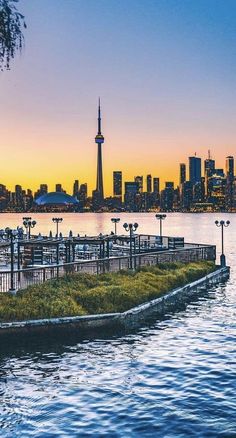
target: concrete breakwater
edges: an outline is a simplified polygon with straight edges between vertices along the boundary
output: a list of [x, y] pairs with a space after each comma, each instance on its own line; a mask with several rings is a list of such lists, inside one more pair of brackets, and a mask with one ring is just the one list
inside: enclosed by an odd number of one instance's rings
[[217, 270], [205, 276], [198, 280], [173, 290], [158, 298], [140, 305], [127, 311], [122, 313], [118, 313], [91, 315], [70, 317], [56, 318], [4, 323], [0, 323], [0, 335], [6, 335], [43, 334], [70, 331], [79, 333], [91, 331], [95, 332], [100, 329], [113, 328], [130, 329], [142, 325], [150, 316], [154, 315], [158, 318], [163, 317], [167, 312], [176, 310], [182, 305], [188, 302], [192, 297], [197, 295], [207, 288], [225, 281], [229, 278], [230, 272], [230, 267], [218, 267]]

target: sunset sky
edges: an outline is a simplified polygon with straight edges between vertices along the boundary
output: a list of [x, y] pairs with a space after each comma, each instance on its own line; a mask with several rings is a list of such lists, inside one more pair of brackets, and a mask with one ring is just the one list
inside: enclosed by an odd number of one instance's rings
[[50, 191], [54, 189], [54, 184], [60, 182], [67, 191], [71, 193], [73, 181], [88, 182], [90, 192], [95, 188], [96, 170], [96, 147], [94, 140], [97, 128], [97, 100], [101, 96], [103, 122], [102, 129], [105, 139], [103, 151], [105, 194], [110, 195], [112, 188], [112, 170], [123, 170], [124, 180], [132, 180], [134, 175], [144, 175], [160, 176], [162, 184], [167, 180], [178, 182], [179, 162], [187, 162], [187, 157], [196, 153], [204, 158], [210, 148], [220, 168], [225, 165], [225, 156], [236, 152], [236, 0], [19, 0], [18, 8], [25, 16], [28, 28], [25, 32], [25, 48], [11, 65], [11, 70], [1, 73], [0, 88], [0, 140], [1, 144], [0, 181], [11, 189], [18, 183], [27, 188], [37, 189], [40, 183], [48, 183]]

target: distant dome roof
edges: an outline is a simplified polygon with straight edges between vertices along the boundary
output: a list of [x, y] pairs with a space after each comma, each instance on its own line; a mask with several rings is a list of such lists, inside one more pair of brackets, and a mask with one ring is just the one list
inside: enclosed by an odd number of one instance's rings
[[78, 204], [78, 200], [75, 198], [69, 195], [62, 192], [51, 192], [41, 196], [35, 200], [36, 204], [40, 206], [49, 205], [74, 205]]

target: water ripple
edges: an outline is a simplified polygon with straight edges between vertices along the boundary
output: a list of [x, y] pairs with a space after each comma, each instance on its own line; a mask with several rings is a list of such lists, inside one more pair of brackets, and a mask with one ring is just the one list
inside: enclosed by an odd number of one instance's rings
[[[98, 436], [119, 437], [156, 437], [173, 438], [177, 437], [236, 438], [236, 273], [233, 268], [230, 282], [211, 289], [177, 313], [171, 312], [162, 321], [150, 320], [147, 325], [134, 332], [123, 335], [114, 333], [95, 339], [71, 339], [20, 346], [7, 346], [0, 350], [0, 436], [4, 438], [31, 437], [37, 438]], [[235, 253], [231, 251], [231, 266], [236, 264]]]

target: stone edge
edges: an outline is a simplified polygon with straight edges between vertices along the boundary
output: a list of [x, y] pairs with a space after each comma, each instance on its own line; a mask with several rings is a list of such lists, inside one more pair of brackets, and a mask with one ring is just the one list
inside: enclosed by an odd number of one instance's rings
[[134, 327], [141, 324], [147, 318], [153, 314], [155, 314], [157, 318], [164, 315], [167, 312], [173, 310], [182, 304], [186, 303], [188, 299], [206, 289], [207, 286], [212, 286], [228, 279], [230, 274], [230, 267], [219, 267], [217, 270], [205, 276], [198, 280], [173, 290], [166, 294], [156, 299], [140, 305], [122, 313], [116, 313], [92, 315], [33, 320], [5, 323], [0, 323], [0, 335], [14, 333], [29, 333], [55, 330], [57, 328], [61, 329], [70, 327], [70, 329], [90, 330], [118, 326], [125, 329]]

